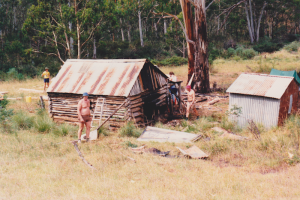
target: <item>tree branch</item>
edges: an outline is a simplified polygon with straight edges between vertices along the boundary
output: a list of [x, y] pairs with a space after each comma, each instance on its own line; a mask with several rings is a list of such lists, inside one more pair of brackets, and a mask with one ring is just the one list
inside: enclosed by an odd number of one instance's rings
[[222, 29], [226, 22], [230, 14], [234, 8], [235, 8], [242, 3], [246, 1], [247, 0], [243, 0], [239, 2], [226, 9], [218, 16], [216, 17], [218, 18], [225, 13], [227, 13], [227, 14], [224, 20], [222, 25], [221, 26], [218, 30], [218, 32], [221, 28]]
[[195, 42], [189, 39], [187, 34], [185, 30], [185, 28], [180, 20], [177, 16], [167, 13], [163, 12], [164, 13], [157, 13], [153, 12], [153, 14], [158, 15], [163, 14], [161, 15], [165, 14], [171, 16], [178, 21], [183, 31], [187, 42], [191, 43], [195, 48]]
[[213, 1], [204, 9], [207, 10], [215, 0], [211, 0]]
[[89, 41], [94, 32], [97, 27], [99, 26], [103, 19], [101, 19], [92, 30], [87, 40], [83, 43], [82, 43], [81, 47], [83, 47], [83, 45], [85, 45], [88, 41], [88, 39]]
[[57, 37], [54, 31], [53, 30], [53, 35], [54, 37], [57, 50], [57, 55], [61, 62], [64, 63], [64, 62], [61, 57], [60, 54], [57, 43]]

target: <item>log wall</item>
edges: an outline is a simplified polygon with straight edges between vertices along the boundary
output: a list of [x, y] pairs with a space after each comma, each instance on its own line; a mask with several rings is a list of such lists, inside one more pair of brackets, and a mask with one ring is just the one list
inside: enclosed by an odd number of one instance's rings
[[[145, 113], [145, 107], [149, 118], [149, 110], [156, 111], [160, 108], [167, 105], [167, 85], [161, 88], [154, 91], [147, 91], [127, 98], [123, 97], [105, 96], [98, 96], [90, 95], [89, 99], [91, 103], [92, 116], [94, 111], [97, 98], [101, 97], [106, 99], [103, 113], [102, 118], [102, 122], [106, 119], [125, 101], [126, 101], [125, 105], [120, 109], [118, 111], [108, 122], [109, 125], [115, 127], [120, 127], [124, 125], [127, 121], [132, 120], [139, 125], [143, 125], [147, 116]], [[55, 93], [48, 93], [49, 97], [49, 113], [53, 120], [57, 122], [65, 122], [74, 124], [78, 122], [77, 108], [78, 102], [82, 99], [82, 95], [77, 94]], [[94, 122], [93, 126], [97, 126], [97, 123]]]

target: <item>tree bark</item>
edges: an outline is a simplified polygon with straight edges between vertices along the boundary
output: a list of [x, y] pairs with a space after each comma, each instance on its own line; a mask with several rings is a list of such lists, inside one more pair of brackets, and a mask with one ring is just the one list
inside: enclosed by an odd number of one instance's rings
[[194, 82], [194, 86], [193, 87], [196, 92], [202, 93], [206, 93], [210, 92], [209, 75], [209, 71], [208, 54], [207, 50], [208, 46], [207, 31], [206, 17], [205, 4], [205, 0], [196, 0], [194, 1], [197, 6], [196, 8], [195, 6], [195, 32], [196, 37], [194, 49], [195, 49], [195, 56], [194, 73], [195, 73], [193, 81]]
[[[185, 30], [187, 34], [188, 39], [195, 41], [194, 26], [194, 20], [192, 12], [191, 3], [187, 0], [180, 0], [181, 5], [182, 9], [185, 26]], [[187, 83], [188, 83], [194, 72], [194, 65], [195, 61], [194, 50], [194, 46], [187, 41], [188, 59], [188, 79]]]
[[167, 23], [165, 18], [164, 21], [164, 34], [167, 34]]
[[96, 39], [94, 36], [93, 43], [93, 59], [96, 59]]
[[141, 46], [144, 47], [143, 36], [142, 27], [141, 12], [142, 11], [138, 11], [139, 24], [139, 28], [140, 38]]
[[122, 26], [122, 19], [120, 18], [121, 31], [122, 41], [124, 42], [125, 41], [124, 36], [124, 32]]
[[251, 26], [250, 17], [249, 19], [249, 14], [247, 6], [247, 4], [245, 1], [245, 9], [247, 20], [248, 29], [249, 33], [250, 39], [251, 44], [253, 44], [254, 40], [253, 38], [253, 34]]
[[256, 38], [256, 42], [260, 41], [259, 40], [259, 37], [260, 25], [264, 10], [267, 5], [267, 4], [265, 1], [264, 4], [261, 10], [261, 11], [258, 22], [256, 34], [257, 34]]
[[[78, 50], [78, 54], [77, 59], [80, 59], [81, 57], [81, 48], [80, 37], [81, 33], [80, 30], [80, 26], [78, 17], [76, 17], [76, 21], [77, 33], [77, 38], [78, 42], [77, 40]], [[77, 0], [75, 0], [75, 5], [74, 3], [75, 9], [75, 17], [77, 14], [77, 8], [78, 10]]]

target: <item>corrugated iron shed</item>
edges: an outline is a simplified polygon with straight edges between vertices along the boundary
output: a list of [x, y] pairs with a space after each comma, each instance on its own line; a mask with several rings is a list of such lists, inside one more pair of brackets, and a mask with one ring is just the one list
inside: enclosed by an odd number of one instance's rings
[[271, 98], [280, 99], [286, 90], [289, 85], [293, 80], [295, 78], [291, 77], [279, 76], [275, 76], [260, 74], [241, 74], [227, 90], [226, 92], [230, 93], [243, 94], [250, 95], [267, 97]]
[[[122, 96], [127, 97], [134, 85], [143, 67], [148, 61], [145, 59], [135, 59], [119, 60], [121, 59], [113, 60], [98, 60], [76, 59], [68, 59], [65, 63], [51, 84], [47, 91], [49, 93], [65, 93], [82, 94], [83, 92], [87, 92], [92, 95]], [[158, 68], [157, 70], [161, 72]]]

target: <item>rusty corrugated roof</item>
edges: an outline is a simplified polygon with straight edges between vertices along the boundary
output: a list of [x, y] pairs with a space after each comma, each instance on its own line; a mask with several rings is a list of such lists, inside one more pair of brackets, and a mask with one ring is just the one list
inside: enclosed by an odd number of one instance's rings
[[227, 90], [226, 92], [230, 93], [245, 94], [247, 95], [262, 96], [273, 98], [280, 99], [293, 79], [295, 79], [293, 77], [277, 76], [261, 74], [241, 74]]
[[128, 96], [138, 76], [146, 61], [146, 59], [110, 60], [98, 60], [76, 59], [67, 60], [49, 87], [47, 92], [68, 93], [83, 94], [81, 93], [88, 92], [89, 94], [96, 95], [123, 96]]

